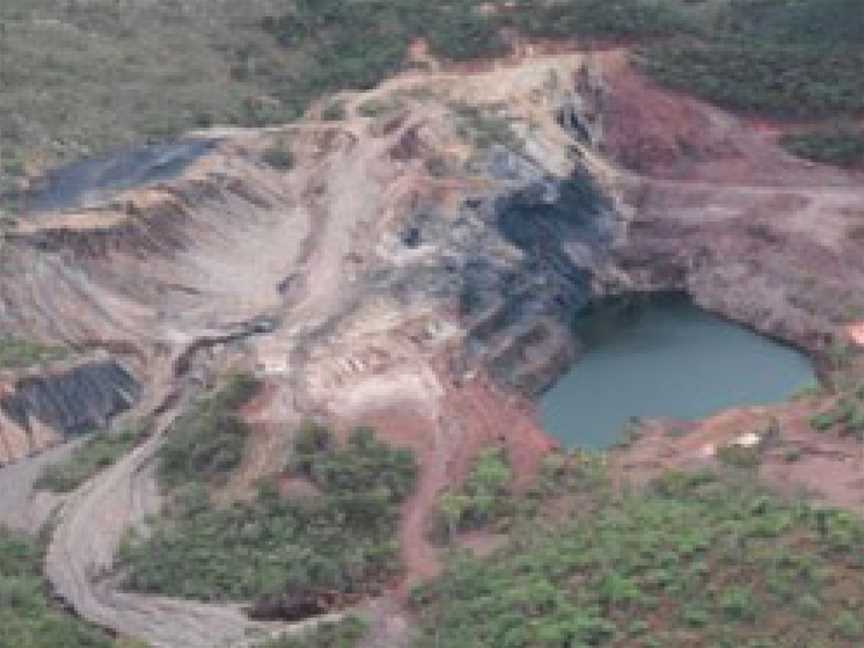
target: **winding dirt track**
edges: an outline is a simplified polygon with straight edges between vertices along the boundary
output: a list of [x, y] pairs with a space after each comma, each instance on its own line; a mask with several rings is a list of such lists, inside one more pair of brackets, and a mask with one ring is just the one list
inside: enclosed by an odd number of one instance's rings
[[[46, 572], [57, 594], [72, 605], [79, 615], [120, 634], [145, 640], [155, 648], [206, 648], [249, 645], [250, 641], [278, 632], [301, 630], [310, 624], [340, 616], [335, 614], [296, 624], [263, 623], [251, 621], [237, 605], [205, 604], [165, 597], [149, 596], [117, 591], [113, 580], [107, 576], [125, 531], [140, 524], [146, 516], [158, 512], [160, 500], [153, 472], [153, 456], [182, 406], [182, 402], [160, 417], [153, 435], [123, 459], [88, 482], [69, 497], [62, 507], [46, 559]], [[323, 316], [332, 315], [341, 296], [342, 262], [350, 247], [355, 226], [363, 216], [373, 216], [354, 205], [337, 203], [334, 208], [316, 210], [313, 226], [304, 244], [303, 286], [312, 287], [291, 300], [276, 347], [280, 353], [288, 353], [301, 337], [301, 333]], [[364, 177], [365, 159], [352, 159], [334, 173], [341, 185], [332, 194], [350, 202], [368, 185]], [[332, 211], [340, 216], [338, 227], [333, 227]], [[371, 197], [362, 204], [375, 205]], [[153, 402], [160, 402], [160, 395], [154, 395]], [[328, 245], [317, 245], [325, 239]]]

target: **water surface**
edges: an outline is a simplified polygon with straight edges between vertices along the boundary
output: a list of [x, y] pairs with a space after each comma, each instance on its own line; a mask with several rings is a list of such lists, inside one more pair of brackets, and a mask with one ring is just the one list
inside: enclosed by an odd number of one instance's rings
[[699, 309], [682, 295], [660, 295], [638, 301], [632, 299], [606, 302], [593, 307], [576, 321], [577, 335], [585, 344], [586, 354], [541, 400], [543, 427], [566, 447], [605, 448], [617, 441], [630, 417], [671, 417], [683, 419], [697, 419], [728, 407], [773, 402], [784, 399], [797, 389], [815, 381], [814, 374], [808, 359], [797, 351]]

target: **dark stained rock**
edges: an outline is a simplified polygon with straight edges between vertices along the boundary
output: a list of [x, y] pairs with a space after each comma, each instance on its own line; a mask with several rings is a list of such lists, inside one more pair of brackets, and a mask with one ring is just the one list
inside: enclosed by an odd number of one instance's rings
[[34, 419], [56, 430], [64, 436], [72, 436], [105, 426], [112, 417], [130, 408], [139, 397], [140, 387], [132, 375], [115, 361], [88, 363], [58, 374], [23, 378], [16, 383], [14, 392], [0, 399], [0, 407], [7, 416], [29, 432]]

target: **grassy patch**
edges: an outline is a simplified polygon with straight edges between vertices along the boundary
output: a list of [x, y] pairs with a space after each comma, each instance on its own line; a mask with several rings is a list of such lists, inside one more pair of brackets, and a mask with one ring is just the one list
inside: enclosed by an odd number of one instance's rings
[[510, 120], [490, 111], [484, 111], [467, 104], [456, 103], [450, 106], [457, 121], [457, 131], [461, 137], [467, 140], [478, 149], [486, 149], [494, 145], [499, 144], [516, 151], [522, 150], [523, 144], [513, 129]]
[[864, 110], [864, 78], [859, 74], [864, 61], [864, 48], [846, 47], [839, 49], [825, 45], [808, 45], [777, 43], [755, 38], [715, 41], [683, 41], [661, 44], [648, 48], [638, 60], [642, 68], [664, 84], [689, 92], [728, 108], [780, 117], [821, 117]]
[[140, 422], [133, 424], [129, 424], [117, 432], [107, 431], [95, 434], [73, 451], [70, 457], [59, 463], [47, 466], [35, 484], [36, 488], [60, 493], [71, 492], [97, 473], [113, 464], [132, 449], [149, 426], [149, 422]]
[[840, 435], [851, 435], [864, 442], [864, 385], [856, 388], [845, 390], [839, 395], [830, 407], [812, 416], [810, 420], [811, 427], [818, 432], [824, 432], [835, 429]]
[[224, 483], [231, 471], [239, 465], [249, 429], [235, 411], [250, 399], [258, 388], [258, 381], [248, 374], [238, 374], [230, 378], [222, 388], [198, 401], [182, 416], [176, 421], [165, 442], [158, 452], [158, 476], [161, 486], [167, 491], [186, 485], [202, 484], [213, 485]]
[[70, 351], [63, 347], [46, 345], [10, 336], [0, 337], [0, 369], [20, 369], [64, 359], [69, 355]]
[[[203, 481], [175, 481], [168, 508], [145, 536], [130, 536], [119, 553], [128, 589], [206, 600], [256, 599], [261, 610], [275, 601], [315, 601], [319, 593], [357, 595], [374, 590], [399, 571], [398, 548], [395, 538], [399, 504], [413, 488], [416, 472], [414, 457], [409, 451], [393, 448], [377, 440], [369, 429], [357, 429], [341, 447], [325, 429], [308, 425], [299, 433], [290, 472], [311, 479], [321, 491], [320, 497], [283, 498], [274, 483], [265, 483], [254, 500], [217, 508], [211, 501]], [[164, 474], [164, 456], [159, 470]]]
[[260, 648], [353, 648], [364, 637], [368, 630], [366, 622], [356, 616], [350, 615], [337, 622], [327, 622], [319, 624], [312, 630], [304, 633], [293, 635], [286, 635], [261, 644]]
[[0, 648], [107, 648], [111, 648], [113, 642], [107, 635], [55, 607], [49, 599], [47, 587], [41, 573], [43, 553], [38, 543], [32, 539], [0, 527]]
[[269, 166], [277, 170], [286, 171], [290, 170], [295, 165], [295, 158], [287, 142], [281, 140], [266, 148], [262, 153], [262, 161]]
[[595, 497], [591, 505], [579, 498], [556, 522], [537, 520], [521, 526], [513, 535], [510, 546], [486, 559], [458, 555], [438, 581], [414, 592], [424, 631], [418, 646], [626, 646], [630, 647], [753, 646], [859, 646], [863, 638], [859, 621], [864, 610], [864, 524], [853, 514], [787, 501], [768, 494], [739, 475], [729, 479], [713, 474], [669, 473], [645, 491], [615, 497]]
[[820, 117], [864, 111], [864, 79], [860, 73], [864, 58], [864, 43], [860, 37], [864, 22], [864, 7], [855, 0], [748, 0], [724, 3], [692, 23], [688, 38], [656, 43], [646, 48], [639, 60], [642, 67], [661, 82], [733, 109], [782, 117]]
[[518, 28], [529, 35], [550, 38], [571, 38], [575, 36], [609, 38], [640, 38], [670, 35], [687, 28], [688, 24], [676, 3], [668, 0], [618, 0], [614, 2], [607, 0], [554, 0], [550, 2], [538, 2], [534, 0], [522, 0], [510, 14], [509, 20]]
[[864, 165], [864, 131], [856, 128], [846, 127], [838, 127], [830, 129], [824, 129], [788, 135], [782, 138], [781, 143], [789, 151], [795, 155], [815, 162], [844, 167], [855, 167]]
[[484, 526], [513, 513], [513, 503], [509, 487], [513, 476], [505, 451], [500, 448], [492, 448], [484, 451], [477, 459], [463, 486], [459, 489], [446, 492], [439, 498], [438, 513], [441, 527], [446, 530], [447, 537], [452, 540], [456, 533], [470, 529]]

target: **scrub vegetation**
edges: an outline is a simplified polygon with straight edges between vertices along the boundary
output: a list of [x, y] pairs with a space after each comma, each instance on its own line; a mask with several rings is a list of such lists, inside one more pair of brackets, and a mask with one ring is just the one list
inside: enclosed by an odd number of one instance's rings
[[864, 61], [864, 41], [860, 38], [864, 25], [864, 6], [854, 0], [729, 0], [725, 2], [703, 3], [711, 9], [692, 22], [692, 34], [644, 48], [640, 61], [643, 68], [662, 82], [731, 108], [778, 117], [818, 117], [864, 111], [864, 81], [859, 72]]
[[68, 458], [58, 463], [48, 465], [35, 484], [36, 488], [61, 493], [71, 492], [90, 478], [114, 463], [132, 449], [150, 426], [149, 421], [139, 421], [126, 425], [117, 431], [107, 431], [96, 433], [74, 450]]
[[230, 474], [240, 463], [246, 439], [249, 433], [248, 426], [237, 414], [237, 410], [251, 399], [259, 387], [257, 380], [249, 374], [237, 374], [230, 377], [222, 387], [195, 402], [175, 423], [158, 455], [158, 479], [164, 490], [169, 491], [185, 486], [212, 486], [224, 484]]
[[361, 619], [352, 614], [337, 622], [326, 622], [318, 624], [313, 630], [304, 633], [293, 635], [285, 635], [279, 638], [261, 644], [259, 648], [353, 648], [364, 636], [368, 629], [367, 624]]
[[[256, 600], [253, 610], [262, 615], [292, 614], [305, 606], [317, 613], [319, 596], [328, 595], [335, 602], [376, 590], [399, 572], [398, 548], [395, 538], [399, 504], [413, 489], [417, 469], [412, 452], [383, 444], [370, 429], [355, 429], [341, 445], [326, 428], [309, 423], [300, 430], [284, 476], [309, 480], [314, 494], [287, 496], [279, 492], [279, 479], [263, 483], [254, 499], [219, 506], [212, 501], [210, 487], [224, 482], [226, 470], [237, 465], [236, 421], [225, 434], [217, 431], [224, 414], [214, 415], [225, 402], [236, 408], [236, 390], [227, 398], [221, 391], [192, 410], [180, 428], [197, 432], [160, 457], [159, 476], [169, 495], [169, 506], [144, 535], [130, 535], [119, 553], [128, 589], [205, 600]], [[206, 437], [205, 430], [231, 450], [219, 450], [212, 440], [202, 454], [197, 442]]]
[[493, 448], [483, 452], [478, 458], [462, 487], [441, 495], [438, 508], [439, 524], [450, 540], [459, 532], [484, 526], [512, 515], [515, 501], [509, 489], [512, 473], [504, 449]]
[[784, 147], [797, 156], [816, 162], [845, 167], [864, 167], [864, 130], [849, 126], [835, 126], [785, 136], [782, 140]]
[[[256, 126], [288, 122], [300, 116], [312, 101], [340, 89], [366, 89], [405, 67], [410, 42], [425, 38], [433, 55], [446, 60], [465, 61], [504, 55], [511, 47], [505, 35], [520, 33], [528, 37], [613, 39], [643, 45], [638, 60], [641, 66], [660, 81], [730, 107], [784, 117], [816, 117], [864, 110], [864, 77], [859, 73], [864, 61], [864, 10], [857, 0], [707, 0], [695, 3], [682, 0], [520, 0], [516, 1], [444, 0], [432, 3], [415, 0], [251, 0], [241, 3], [230, 0], [118, 2], [111, 0], [60, 3], [53, 0], [6, 0], [0, 7], [3, 94], [0, 98], [0, 130], [3, 146], [0, 194], [21, 185], [20, 179], [54, 164], [126, 146], [170, 139], [187, 130], [221, 124]], [[822, 142], [820, 151], [837, 148]]]
[[860, 646], [864, 638], [864, 524], [853, 514], [782, 499], [764, 491], [742, 473], [668, 473], [644, 491], [614, 495], [602, 482], [602, 461], [586, 456], [559, 460], [546, 472], [545, 487], [560, 495], [550, 513], [515, 522], [509, 545], [484, 560], [466, 554], [456, 556], [438, 582], [416, 589], [413, 597], [424, 628], [418, 645], [456, 647], [490, 646], [511, 648], [535, 646], [720, 647]]
[[64, 347], [47, 345], [9, 336], [0, 337], [0, 369], [21, 369], [64, 359], [69, 356], [70, 351]]
[[0, 648], [108, 648], [116, 646], [109, 637], [102, 632], [69, 615], [50, 600], [48, 593], [48, 586], [41, 573], [43, 550], [38, 541], [18, 533], [0, 527]]
[[810, 421], [811, 427], [818, 432], [834, 431], [842, 435], [851, 435], [864, 442], [864, 383], [854, 388], [841, 390], [831, 406], [813, 416]]

